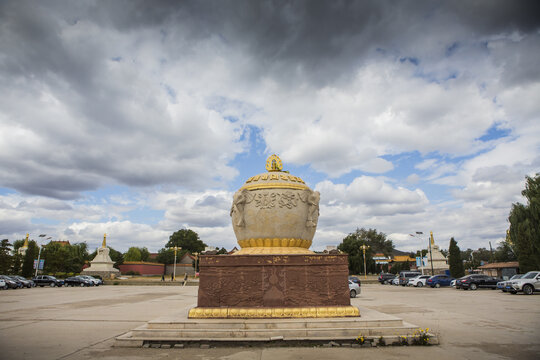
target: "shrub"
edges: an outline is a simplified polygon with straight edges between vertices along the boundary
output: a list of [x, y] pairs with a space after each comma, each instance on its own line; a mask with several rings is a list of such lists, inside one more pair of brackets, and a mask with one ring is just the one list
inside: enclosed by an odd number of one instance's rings
[[419, 328], [414, 334], [413, 344], [418, 345], [429, 345], [429, 336], [428, 334], [429, 328], [423, 329]]

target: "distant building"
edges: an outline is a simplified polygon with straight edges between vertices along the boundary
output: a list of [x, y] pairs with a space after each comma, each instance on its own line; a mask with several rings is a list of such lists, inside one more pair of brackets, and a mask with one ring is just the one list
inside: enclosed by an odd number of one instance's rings
[[374, 260], [376, 264], [388, 264], [392, 259], [393, 258], [389, 257], [386, 256], [382, 253], [377, 253], [373, 256], [373, 260]]
[[58, 240], [60, 241], [51, 241], [46, 245], [58, 244], [62, 246], [65, 246], [70, 245], [70, 242], [66, 240], [67, 241], [62, 241]]
[[335, 245], [327, 245], [325, 250], [328, 252], [329, 252], [333, 250], [337, 250], [337, 246]]
[[482, 273], [486, 275], [504, 279], [507, 280], [511, 277], [519, 272], [519, 264], [516, 260], [516, 262], [508, 262], [490, 263], [483, 265], [478, 268]]

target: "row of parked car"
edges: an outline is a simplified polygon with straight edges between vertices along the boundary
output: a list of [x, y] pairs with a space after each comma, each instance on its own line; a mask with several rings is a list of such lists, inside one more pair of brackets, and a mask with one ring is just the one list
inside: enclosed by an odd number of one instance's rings
[[88, 275], [81, 275], [65, 278], [67, 279], [57, 279], [56, 277], [48, 275], [40, 275], [35, 277], [30, 280], [18, 275], [0, 275], [0, 288], [5, 290], [9, 289], [30, 288], [38, 286], [41, 287], [47, 286], [52, 287], [60, 287], [64, 286], [68, 287], [73, 286], [78, 286], [82, 287], [87, 286], [98, 286], [103, 284], [102, 280]]
[[511, 279], [505, 281], [497, 278], [482, 274], [472, 274], [456, 279], [444, 274], [436, 275], [422, 275], [421, 273], [412, 271], [402, 271], [399, 275], [389, 274], [380, 274], [378, 279], [381, 284], [389, 284], [420, 287], [425, 286], [429, 286], [433, 288], [438, 288], [442, 286], [451, 286], [457, 289], [469, 290], [476, 290], [480, 288], [500, 289], [505, 292], [515, 293], [522, 292], [528, 295], [532, 294], [536, 291], [540, 291], [540, 271], [532, 271], [525, 274], [514, 275]]

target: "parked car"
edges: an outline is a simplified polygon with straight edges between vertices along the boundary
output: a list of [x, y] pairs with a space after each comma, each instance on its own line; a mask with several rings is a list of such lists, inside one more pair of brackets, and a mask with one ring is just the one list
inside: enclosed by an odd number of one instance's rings
[[0, 279], [0, 289], [7, 290], [8, 288], [8, 287], [4, 279]]
[[35, 283], [31, 280], [29, 280], [19, 275], [12, 275], [11, 278], [18, 281], [22, 283], [23, 287], [32, 288], [30, 287], [35, 287]]
[[451, 281], [450, 284], [451, 287], [456, 287], [456, 285], [457, 279], [455, 279]]
[[360, 286], [356, 283], [350, 280], [348, 281], [349, 285], [350, 295], [351, 298], [355, 298], [361, 291]]
[[349, 276], [348, 279], [349, 280], [357, 284], [359, 285], [357, 286], [361, 286], [361, 282], [359, 278], [355, 276]]
[[412, 278], [410, 278], [407, 284], [407, 286], [423, 287], [425, 284], [427, 279], [430, 278], [430, 275], [419, 275]]
[[64, 280], [65, 287], [66, 286], [81, 286], [81, 287], [85, 286], [89, 287], [90, 286], [94, 286], [94, 283], [90, 280], [84, 278], [80, 276], [72, 276], [74, 277], [69, 277]]
[[397, 274], [391, 282], [392, 285], [394, 285], [398, 286], [399, 284], [399, 274], [398, 276]]
[[419, 275], [421, 275], [421, 273], [420, 272], [410, 271], [401, 271], [399, 275], [399, 285], [406, 286], [408, 283], [409, 279], [410, 279]]
[[91, 282], [92, 284], [92, 286], [98, 286], [102, 284], [102, 280], [100, 279], [95, 278], [89, 275], [79, 275], [79, 277], [83, 278]]
[[427, 286], [431, 286], [433, 288], [438, 288], [442, 286], [452, 286], [452, 282], [456, 283], [455, 282], [455, 279], [447, 275], [442, 274], [440, 275], [435, 275], [431, 277], [426, 280], [426, 284]]
[[12, 289], [17, 289], [21, 287], [19, 283], [8, 276], [4, 275], [0, 275], [0, 279], [4, 280], [5, 284], [6, 284], [7, 288]]
[[389, 284], [395, 277], [395, 275], [390, 273], [381, 273], [378, 278], [378, 280], [380, 283], [381, 284]]
[[17, 284], [18, 288], [23, 288], [24, 286], [23, 282], [12, 276], [5, 276], [7, 277]]
[[479, 274], [471, 274], [473, 275], [468, 275], [459, 279], [456, 283], [456, 289], [461, 288], [465, 290], [472, 289], [470, 290], [475, 290], [479, 288], [487, 288], [496, 289], [497, 283], [501, 281], [501, 279], [495, 278], [487, 275]]
[[531, 271], [527, 273], [520, 279], [512, 280], [511, 283], [512, 289], [509, 291], [513, 294], [517, 294], [516, 293], [521, 291], [527, 295], [532, 295], [536, 291], [540, 291], [540, 271]]
[[524, 274], [515, 274], [517, 275], [513, 275], [510, 279], [501, 281], [497, 283], [497, 289], [503, 291], [501, 292], [506, 292], [510, 290], [511, 290], [511, 280], [519, 279], [520, 278], [524, 276]]
[[55, 287], [57, 286], [59, 287], [63, 286], [64, 282], [65, 281], [57, 279], [53, 276], [47, 275], [39, 275], [31, 280], [35, 281], [36, 286], [44, 287], [45, 286]]

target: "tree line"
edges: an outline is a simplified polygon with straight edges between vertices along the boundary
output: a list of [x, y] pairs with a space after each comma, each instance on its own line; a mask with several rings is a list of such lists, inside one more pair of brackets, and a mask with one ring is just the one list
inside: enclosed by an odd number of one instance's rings
[[[178, 247], [177, 256], [177, 261], [187, 252], [192, 253], [202, 253], [207, 246], [195, 231], [188, 229], [181, 229], [171, 235], [165, 247], [161, 248], [155, 258], [150, 257], [150, 251], [145, 247], [131, 247], [123, 253], [109, 246], [109, 254], [116, 268], [126, 261], [140, 261], [170, 264], [174, 263], [174, 246]], [[94, 259], [97, 253], [97, 247], [91, 254], [85, 242], [72, 244], [65, 242], [52, 242], [42, 246], [39, 256], [44, 262], [43, 274], [57, 274], [80, 273], [83, 268], [84, 264]], [[17, 251], [24, 245], [24, 239], [16, 240], [11, 244], [8, 238], [0, 241], [0, 274], [6, 274], [21, 275], [28, 278], [35, 274], [34, 261], [38, 259], [39, 248], [37, 242], [29, 239], [28, 248], [24, 256]], [[217, 254], [228, 253], [222, 247]]]

